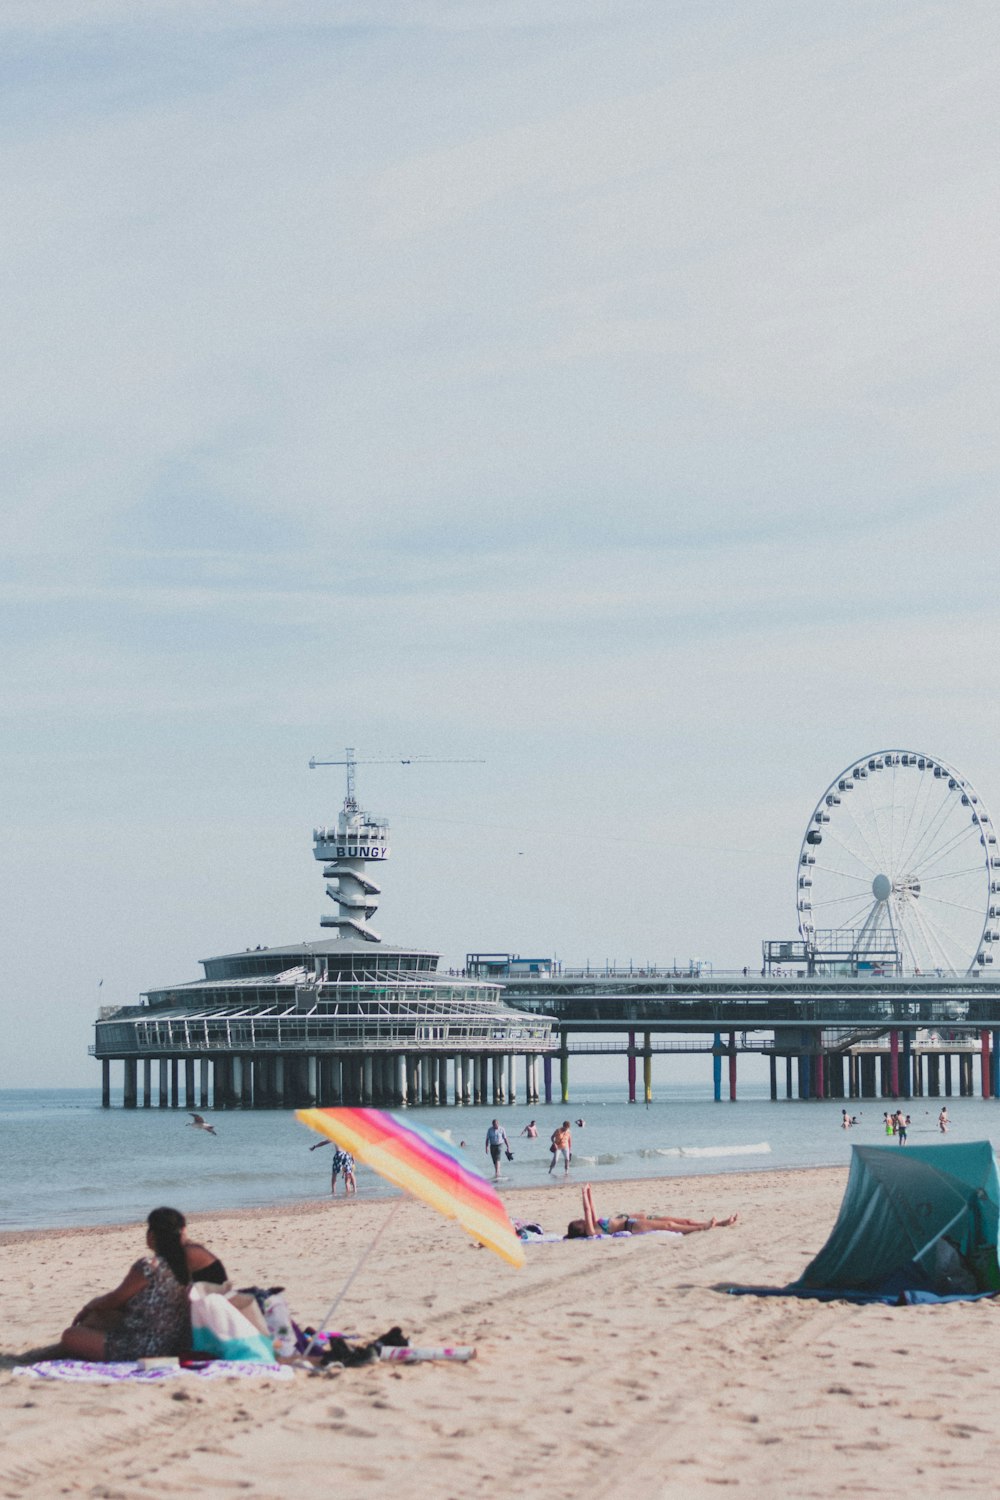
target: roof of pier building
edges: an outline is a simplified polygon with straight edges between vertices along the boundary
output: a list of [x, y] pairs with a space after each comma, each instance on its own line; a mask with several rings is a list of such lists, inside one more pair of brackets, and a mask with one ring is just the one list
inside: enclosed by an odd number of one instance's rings
[[314, 973], [323, 971], [331, 977], [378, 973], [435, 973], [440, 956], [434, 952], [379, 943], [375, 944], [359, 939], [327, 939], [269, 947], [262, 946], [200, 960], [206, 980], [210, 982], [263, 977], [275, 977], [293, 968], [304, 968]]

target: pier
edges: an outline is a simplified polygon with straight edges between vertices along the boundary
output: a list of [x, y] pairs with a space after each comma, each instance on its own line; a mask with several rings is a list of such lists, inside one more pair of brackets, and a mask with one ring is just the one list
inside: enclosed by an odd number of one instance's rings
[[[656, 1054], [703, 1053], [710, 1061], [713, 1098], [737, 1100], [740, 1055], [754, 1053], [768, 1057], [771, 1099], [897, 1099], [962, 1096], [1000, 1097], [1000, 984], [990, 976], [840, 976], [712, 974], [627, 967], [552, 972], [538, 965], [535, 973], [508, 970], [504, 986], [505, 1003], [528, 1014], [543, 1014], [554, 1022], [558, 1035], [559, 1101], [570, 1102], [570, 1058], [598, 1053], [623, 1055], [626, 1065], [623, 1086], [630, 1102], [637, 1102], [640, 1065], [644, 1100], [652, 1098], [652, 1059]], [[501, 965], [470, 953], [467, 971], [497, 973]], [[552, 1061], [544, 1062], [545, 1102], [553, 1101]]]

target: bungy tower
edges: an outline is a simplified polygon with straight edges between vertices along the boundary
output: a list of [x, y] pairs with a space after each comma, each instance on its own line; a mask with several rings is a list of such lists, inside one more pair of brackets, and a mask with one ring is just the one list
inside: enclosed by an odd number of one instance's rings
[[371, 876], [389, 857], [389, 823], [361, 809], [356, 798], [354, 750], [348, 749], [343, 760], [309, 764], [346, 766], [347, 794], [335, 826], [313, 829], [313, 853], [323, 866], [327, 894], [336, 908], [321, 915], [320, 925], [336, 935], [319, 941], [255, 947], [201, 961], [205, 978], [147, 991], [139, 1005], [105, 1006], [97, 1019], [92, 1053], [102, 1062], [102, 1103], [111, 1105], [111, 1066], [122, 1066], [122, 1104], [183, 1108], [284, 1108], [307, 1105], [497, 1104], [539, 1100], [537, 1061], [557, 1049], [552, 1023], [545, 1015], [513, 1009], [501, 1000], [501, 985], [462, 973], [440, 974], [438, 953], [386, 944], [371, 924], [382, 888]]

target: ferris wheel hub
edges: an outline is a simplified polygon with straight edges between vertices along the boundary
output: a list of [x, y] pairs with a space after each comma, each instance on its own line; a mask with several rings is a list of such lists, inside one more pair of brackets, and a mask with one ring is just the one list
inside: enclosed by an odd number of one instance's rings
[[872, 891], [876, 901], [883, 903], [887, 901], [892, 890], [892, 883], [888, 876], [883, 873], [878, 873], [872, 881]]

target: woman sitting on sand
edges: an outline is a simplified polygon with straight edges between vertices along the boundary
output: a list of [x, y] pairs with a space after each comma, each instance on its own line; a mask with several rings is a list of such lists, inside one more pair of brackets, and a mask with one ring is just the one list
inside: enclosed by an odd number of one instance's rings
[[88, 1360], [129, 1361], [147, 1357], [176, 1355], [184, 1351], [190, 1343], [188, 1288], [193, 1279], [222, 1284], [228, 1279], [222, 1263], [205, 1246], [186, 1242], [186, 1220], [175, 1208], [156, 1208], [148, 1215], [146, 1245], [154, 1253], [135, 1262], [120, 1285], [110, 1293], [93, 1298], [76, 1316], [72, 1325], [61, 1335], [61, 1345], [68, 1357]]
[[738, 1223], [738, 1213], [722, 1220], [697, 1221], [669, 1216], [619, 1215], [608, 1218], [598, 1218], [595, 1213], [591, 1188], [588, 1183], [582, 1190], [584, 1218], [569, 1222], [566, 1238], [587, 1237], [603, 1237], [623, 1232], [638, 1235], [662, 1231], [684, 1234], [706, 1231], [718, 1227], [728, 1227]]

